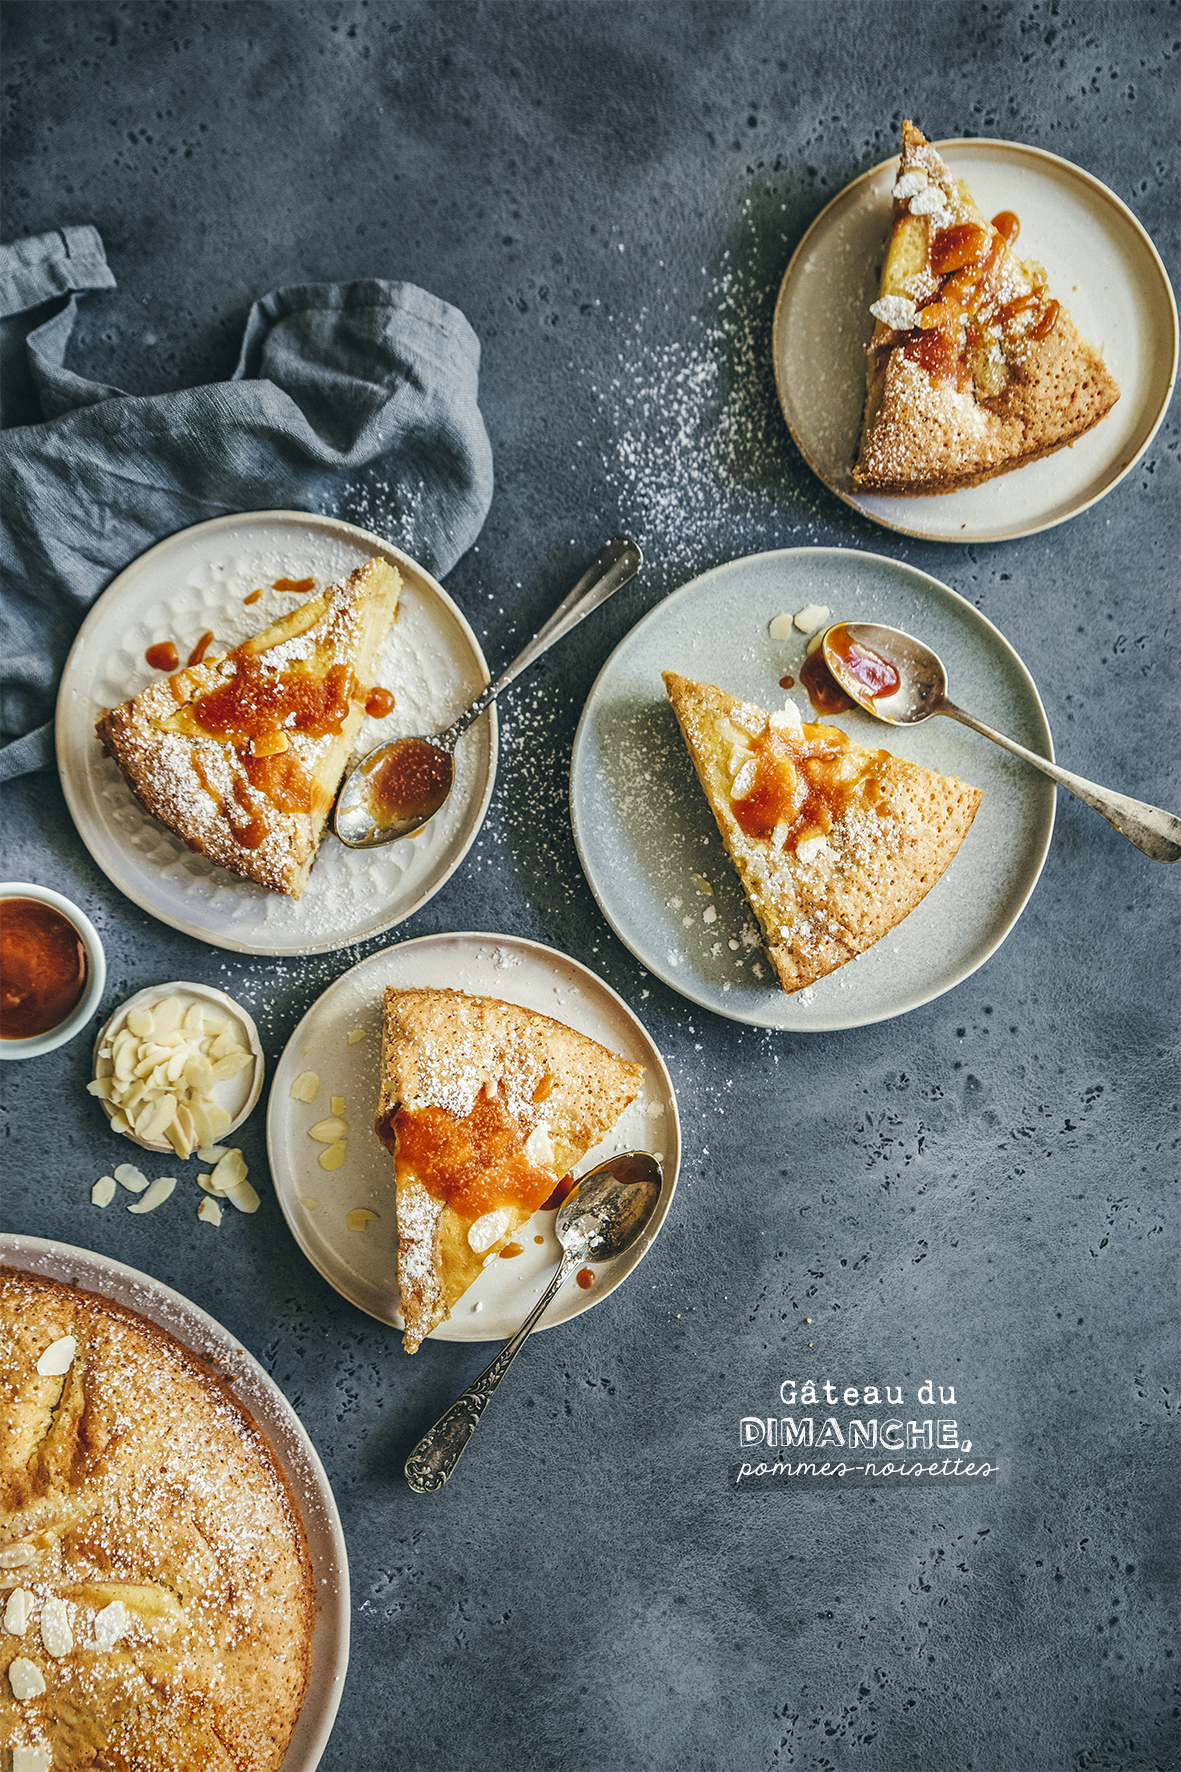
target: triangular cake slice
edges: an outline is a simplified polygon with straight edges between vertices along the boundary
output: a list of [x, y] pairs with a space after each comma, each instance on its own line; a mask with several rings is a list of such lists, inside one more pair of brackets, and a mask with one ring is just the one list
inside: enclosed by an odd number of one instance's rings
[[388, 989], [385, 994], [381, 1092], [376, 1121], [378, 1135], [394, 1155], [399, 1243], [398, 1269], [407, 1351], [413, 1353], [509, 1240], [613, 1125], [640, 1089], [644, 1071], [587, 1036], [526, 1007], [448, 989]]
[[1051, 295], [1042, 266], [1019, 259], [1012, 248], [1020, 220], [1007, 210], [990, 222], [978, 208], [966, 183], [956, 180], [939, 154], [908, 119], [894, 195], [893, 227], [873, 314], [877, 323], [868, 350], [868, 385], [860, 448], [852, 479], [863, 491], [900, 496], [943, 493], [971, 486], [1037, 459], [1075, 441], [1100, 421], [1119, 398], [1119, 389], [1097, 351], [1081, 336], [1064, 307]]
[[397, 569], [376, 558], [221, 657], [214, 657], [159, 680], [97, 721], [97, 734], [147, 811], [193, 849], [234, 873], [297, 899], [304, 889], [324, 826], [366, 712], [365, 705], [397, 607], [401, 580]]
[[764, 944], [786, 992], [799, 991], [862, 953], [903, 920], [943, 875], [963, 842], [982, 797], [978, 790], [877, 749], [858, 747], [838, 727], [803, 723], [795, 705], [771, 714], [715, 686], [693, 681], [670, 671], [664, 673], [665, 686], [720, 832], [763, 933]]

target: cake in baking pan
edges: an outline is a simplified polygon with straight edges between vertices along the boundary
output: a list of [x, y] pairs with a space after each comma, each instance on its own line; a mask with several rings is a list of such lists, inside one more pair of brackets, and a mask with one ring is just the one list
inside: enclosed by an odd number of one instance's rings
[[307, 1539], [285, 1475], [264, 1435], [223, 1379], [167, 1332], [120, 1304], [40, 1275], [0, 1268], [0, 1390], [6, 1431], [0, 1441], [0, 1678], [16, 1702], [0, 1705], [1, 1763], [133, 1772], [278, 1772], [299, 1716], [309, 1678], [315, 1601]]

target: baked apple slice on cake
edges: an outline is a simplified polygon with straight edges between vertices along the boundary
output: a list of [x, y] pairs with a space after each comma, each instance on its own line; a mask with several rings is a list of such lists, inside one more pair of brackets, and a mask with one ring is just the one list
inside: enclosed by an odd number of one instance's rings
[[858, 747], [839, 727], [803, 723], [795, 704], [771, 714], [721, 689], [666, 671], [664, 684], [719, 830], [762, 931], [766, 949], [786, 992], [801, 990], [865, 951], [905, 918], [944, 874], [967, 834], [982, 797], [981, 791], [880, 750]]
[[376, 558], [232, 650], [152, 683], [138, 695], [103, 715], [95, 729], [146, 810], [191, 848], [246, 879], [295, 898], [301, 895], [366, 709], [365, 705], [397, 607], [401, 581], [397, 569]]
[[956, 179], [938, 153], [908, 119], [903, 128], [902, 156], [895, 185], [893, 225], [878, 297], [871, 309], [876, 325], [868, 350], [868, 383], [860, 446], [851, 478], [862, 491], [899, 496], [937, 494], [969, 487], [1070, 445], [1099, 422], [1120, 397], [1115, 380], [1049, 289], [1043, 267], [1018, 258], [1012, 248], [1020, 223], [1011, 210], [986, 220], [965, 182]]
[[377, 1134], [394, 1156], [399, 1243], [398, 1268], [406, 1350], [412, 1354], [507, 1243], [617, 1121], [642, 1086], [643, 1069], [568, 1026], [519, 1005], [449, 989], [390, 989], [385, 992], [381, 1090], [376, 1120]]

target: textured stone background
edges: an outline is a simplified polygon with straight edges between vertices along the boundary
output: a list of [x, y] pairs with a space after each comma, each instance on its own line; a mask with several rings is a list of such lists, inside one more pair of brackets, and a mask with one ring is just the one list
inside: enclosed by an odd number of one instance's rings
[[[531, 1344], [453, 1485], [432, 1500], [409, 1495], [400, 1468], [411, 1442], [486, 1359], [478, 1346], [427, 1346], [416, 1359], [331, 1291], [296, 1251], [273, 1198], [212, 1236], [192, 1219], [93, 1212], [88, 1187], [122, 1152], [85, 1097], [87, 1042], [6, 1070], [7, 1227], [91, 1246], [152, 1272], [218, 1316], [263, 1360], [298, 1408], [330, 1472], [348, 1535], [355, 1603], [351, 1674], [325, 1765], [332, 1768], [821, 1769], [1139, 1772], [1176, 1765], [1166, 1424], [1175, 1408], [1165, 1328], [1172, 1299], [1176, 880], [1066, 798], [1041, 886], [1005, 947], [967, 984], [902, 1020], [840, 1035], [791, 1039], [711, 1018], [648, 980], [605, 927], [578, 870], [564, 803], [576, 715], [617, 638], [670, 588], [723, 559], [768, 547], [827, 543], [884, 551], [917, 564], [980, 604], [1031, 665], [1066, 762], [1084, 774], [1176, 806], [1177, 403], [1143, 462], [1107, 500], [1067, 525], [1016, 544], [960, 549], [908, 541], [865, 524], [810, 477], [777, 415], [767, 342], [776, 286], [801, 230], [848, 180], [891, 151], [904, 110], [933, 135], [995, 134], [1042, 146], [1086, 166], [1136, 210], [1177, 280], [1178, 6], [962, 0], [809, 5], [766, 0], [81, 4], [5, 4], [7, 237], [89, 220], [101, 230], [120, 288], [84, 297], [72, 362], [98, 379], [147, 392], [227, 376], [250, 300], [277, 284], [378, 275], [415, 280], [464, 309], [484, 343], [482, 402], [496, 455], [497, 496], [483, 537], [447, 583], [498, 661], [543, 617], [605, 534], [628, 527], [649, 556], [644, 577], [546, 660], [502, 705], [502, 768], [488, 821], [466, 866], [398, 935], [487, 927], [539, 938], [588, 962], [643, 1011], [679, 1089], [687, 1155], [673, 1216], [638, 1280], [585, 1320]], [[734, 1493], [737, 1417], [771, 1409], [784, 1377], [954, 1385], [974, 1446], [1006, 1461], [998, 1486]], [[108, 1005], [161, 978], [204, 977], [253, 1005], [272, 1062], [307, 1005], [364, 949], [282, 965], [217, 952], [159, 926], [114, 892], [78, 842], [55, 783], [42, 775], [8, 796], [8, 871], [70, 892], [98, 923], [109, 953]], [[345, 513], [383, 527], [376, 475]], [[244, 1133], [252, 1168], [266, 1178], [261, 1111]]]

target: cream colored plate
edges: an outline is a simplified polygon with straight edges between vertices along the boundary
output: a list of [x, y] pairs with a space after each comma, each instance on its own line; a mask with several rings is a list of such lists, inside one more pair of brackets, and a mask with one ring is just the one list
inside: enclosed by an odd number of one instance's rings
[[350, 1599], [347, 1552], [335, 1500], [321, 1461], [290, 1403], [257, 1361], [225, 1328], [190, 1301], [148, 1275], [102, 1255], [55, 1241], [15, 1234], [0, 1234], [0, 1262], [75, 1285], [131, 1308], [175, 1336], [231, 1382], [236, 1396], [262, 1428], [292, 1487], [308, 1539], [316, 1590], [316, 1615], [309, 1686], [297, 1726], [280, 1772], [314, 1772], [327, 1744], [343, 1690], [349, 1655]]
[[[181, 532], [148, 551], [119, 575], [90, 610], [67, 659], [56, 706], [57, 759], [69, 810], [94, 860], [122, 892], [161, 921], [220, 948], [279, 956], [329, 951], [385, 931], [420, 908], [449, 879], [477, 834], [491, 796], [498, 748], [495, 708], [468, 730], [456, 753], [456, 785], [446, 807], [416, 838], [371, 851], [351, 852], [326, 834], [303, 896], [298, 902], [237, 877], [191, 851], [145, 812], [93, 733], [100, 712], [138, 692], [156, 675], [144, 661], [146, 647], [171, 638], [183, 659], [204, 631], [212, 628], [219, 646], [237, 644], [295, 606], [295, 599], [270, 589], [276, 579], [314, 577], [318, 590], [376, 555], [391, 561], [404, 575], [397, 619], [377, 679], [394, 693], [397, 706], [384, 721], [367, 720], [357, 743], [360, 752], [397, 737], [440, 730], [469, 704], [489, 678], [481, 648], [464, 616], [432, 576], [383, 539], [337, 519], [301, 512], [257, 512], [224, 517]], [[261, 585], [266, 594], [250, 607], [243, 597]]]
[[1068, 308], [1084, 337], [1102, 351], [1122, 393], [1113, 411], [1075, 445], [982, 485], [952, 494], [910, 498], [868, 497], [854, 488], [850, 472], [858, 447], [866, 378], [864, 348], [874, 328], [868, 305], [876, 298], [890, 225], [897, 155], [856, 179], [821, 212], [797, 248], [782, 282], [774, 318], [773, 355], [780, 400], [793, 438], [807, 462], [832, 491], [867, 517], [891, 529], [923, 538], [970, 543], [1009, 539], [1050, 527], [1076, 515], [1114, 488], [1147, 448], [1166, 411], [1177, 369], [1177, 309], [1167, 274], [1149, 237], [1123, 201], [1090, 174], [1043, 150], [1004, 141], [956, 140], [934, 144], [957, 176], [966, 179], [986, 216], [1012, 209], [1022, 222], [1017, 253], [1045, 264], [1051, 292]]
[[[228, 1018], [241, 1043], [252, 1052], [254, 1063], [234, 1076], [215, 1083], [211, 1098], [231, 1116], [231, 1123], [219, 1137], [218, 1142], [231, 1136], [252, 1112], [260, 1096], [265, 1072], [265, 1060], [254, 1019], [233, 999], [215, 988], [193, 982], [177, 982], [143, 989], [121, 1005], [99, 1031], [94, 1044], [93, 1070], [95, 1078], [110, 1077], [114, 1070], [112, 1059], [100, 1056], [133, 1009], [153, 1007], [168, 997], [178, 997], [186, 1009], [194, 1002], [206, 1003]], [[120, 1134], [142, 1148], [173, 1156], [173, 1147], [164, 1139], [149, 1141], [129, 1132]], [[97, 1101], [109, 1122], [114, 1118], [115, 1109], [107, 1101]]]
[[[572, 959], [540, 944], [508, 936], [468, 933], [424, 937], [376, 953], [342, 976], [317, 1000], [294, 1032], [274, 1073], [268, 1106], [268, 1151], [276, 1193], [297, 1243], [335, 1290], [367, 1313], [399, 1328], [394, 1162], [373, 1131], [379, 1088], [383, 993], [386, 987], [458, 989], [519, 1004], [558, 1019], [646, 1069], [642, 1091], [601, 1145], [587, 1155], [581, 1171], [619, 1150], [644, 1149], [661, 1158], [664, 1179], [660, 1201], [647, 1233], [628, 1253], [597, 1270], [596, 1284], [585, 1291], [569, 1280], [547, 1311], [540, 1328], [566, 1321], [598, 1303], [630, 1275], [660, 1230], [675, 1188], [680, 1158], [679, 1120], [673, 1086], [661, 1055], [633, 1012], [601, 979]], [[515, 1237], [523, 1254], [491, 1263], [430, 1339], [454, 1341], [503, 1340], [515, 1331], [548, 1282], [560, 1256], [552, 1212], [538, 1212]], [[331, 1173], [318, 1166], [323, 1147], [310, 1139], [307, 1129], [329, 1114], [332, 1095], [343, 1096], [348, 1130], [345, 1166]], [[291, 1082], [307, 1069], [320, 1076], [319, 1092], [311, 1105], [291, 1100]], [[348, 1230], [347, 1214], [362, 1207], [378, 1214], [362, 1231]], [[362, 1028], [366, 1038], [349, 1045], [348, 1034]]]

